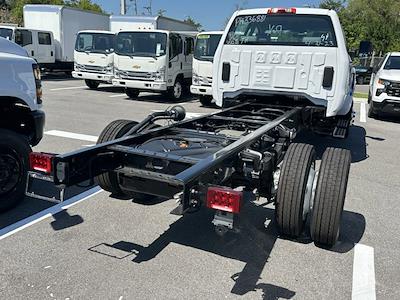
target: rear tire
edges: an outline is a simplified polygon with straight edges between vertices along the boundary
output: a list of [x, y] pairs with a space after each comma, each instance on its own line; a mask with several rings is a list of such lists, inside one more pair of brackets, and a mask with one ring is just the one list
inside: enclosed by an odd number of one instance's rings
[[131, 99], [135, 99], [139, 96], [140, 92], [138, 89], [128, 88], [127, 87], [125, 91], [127, 96]]
[[95, 90], [96, 89], [98, 88], [100, 83], [96, 81], [92, 80], [85, 80], [86, 85], [91, 89]]
[[339, 235], [340, 225], [345, 199], [349, 174], [351, 162], [351, 154], [349, 150], [334, 148], [327, 148], [323, 155], [319, 173], [311, 219], [311, 235], [315, 244], [328, 247], [332, 247], [338, 239]]
[[[121, 137], [126, 133], [134, 126], [138, 124], [138, 123], [134, 121], [124, 120], [117, 120], [112, 122], [108, 125], [106, 127], [101, 133], [98, 139], [97, 144], [99, 144], [110, 141], [114, 140]], [[111, 171], [102, 174], [96, 177], [96, 180], [101, 188], [113, 194], [118, 195], [126, 195], [120, 187], [118, 180], [118, 176], [116, 172]]]
[[278, 190], [276, 200], [275, 215], [279, 231], [283, 234], [290, 237], [295, 238], [299, 237], [303, 230], [304, 224], [308, 213], [312, 190], [312, 185], [314, 181], [315, 169], [315, 151], [313, 146], [308, 144], [293, 143], [289, 147], [284, 158], [280, 176]]
[[213, 106], [212, 105], [212, 100], [213, 100], [212, 96], [200, 96], [199, 100], [202, 105], [202, 106], [207, 107]]
[[0, 129], [0, 212], [5, 211], [14, 207], [24, 199], [29, 161], [29, 154], [31, 151], [30, 145], [25, 137], [11, 131]]

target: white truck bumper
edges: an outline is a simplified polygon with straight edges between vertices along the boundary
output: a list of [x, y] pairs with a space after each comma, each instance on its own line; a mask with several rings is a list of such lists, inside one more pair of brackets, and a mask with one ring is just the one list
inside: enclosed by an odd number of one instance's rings
[[166, 91], [167, 89], [167, 83], [165, 82], [145, 81], [139, 81], [120, 79], [113, 79], [112, 82], [114, 86], [124, 87], [129, 88], [141, 90], [158, 91]]
[[212, 95], [212, 88], [211, 86], [207, 86], [191, 85], [190, 90], [192, 94], [201, 95]]
[[92, 73], [84, 72], [74, 71], [73, 70], [72, 75], [74, 78], [90, 80], [106, 82], [108, 83], [112, 83], [112, 80], [114, 76], [110, 74], [106, 74]]

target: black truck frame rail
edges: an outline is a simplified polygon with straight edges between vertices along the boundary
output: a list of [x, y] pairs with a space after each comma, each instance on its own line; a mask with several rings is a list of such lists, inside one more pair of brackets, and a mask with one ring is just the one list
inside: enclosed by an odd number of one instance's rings
[[[204, 204], [216, 211], [213, 223], [221, 234], [233, 228], [234, 215], [239, 213], [244, 199], [249, 200], [255, 196], [260, 196], [275, 204], [277, 224], [281, 233], [291, 237], [298, 237], [302, 232], [307, 216], [311, 215], [311, 235], [316, 243], [333, 247], [339, 235], [340, 220], [344, 204], [351, 160], [350, 151], [342, 149], [327, 148], [322, 158], [319, 175], [316, 175], [315, 151], [313, 145], [292, 143], [297, 133], [304, 128], [312, 127], [313, 114], [320, 115], [324, 108], [313, 106], [302, 106], [298, 107], [266, 104], [257, 102], [246, 102], [224, 110], [185, 121], [185, 109], [179, 105], [163, 112], [155, 112], [139, 123], [127, 120], [118, 120], [109, 124], [100, 135], [98, 145], [66, 154], [53, 156], [48, 154], [33, 153], [30, 166], [38, 172], [31, 172], [29, 177], [51, 181], [60, 189], [88, 182], [93, 185], [95, 177], [102, 188], [114, 194], [137, 197], [149, 195], [178, 200], [178, 207], [171, 212], [180, 216], [192, 208], [198, 208]], [[162, 127], [153, 122], [161, 119], [177, 121]], [[29, 183], [26, 194], [33, 195], [29, 190]]]
[[[55, 156], [53, 160], [53, 178], [56, 185], [64, 187], [71, 186], [89, 180], [105, 172], [116, 171], [123, 177], [122, 184], [127, 189], [141, 193], [170, 198], [182, 192], [182, 212], [188, 209], [193, 191], [193, 187], [202, 185], [203, 178], [210, 177], [215, 170], [236, 164], [240, 153], [248, 149], [271, 131], [277, 131], [278, 137], [268, 137], [265, 142], [278, 147], [279, 141], [287, 147], [289, 141], [301, 125], [301, 114], [308, 108], [300, 107], [270, 106], [256, 103], [245, 103], [211, 114], [175, 123], [168, 126], [136, 133], [108, 142], [70, 153]], [[203, 139], [207, 141], [215, 141], [224, 146], [216, 151], [209, 149], [211, 153], [204, 158], [198, 158], [165, 152], [159, 152], [142, 149], [138, 147], [145, 142], [155, 138], [168, 136], [179, 137], [183, 140]], [[218, 126], [234, 130], [238, 128], [243, 131], [243, 135], [237, 136], [229, 136], [217, 133]], [[279, 163], [283, 156], [284, 147], [280, 150], [275, 150], [280, 158], [274, 164]], [[147, 122], [155, 120], [144, 120]]]

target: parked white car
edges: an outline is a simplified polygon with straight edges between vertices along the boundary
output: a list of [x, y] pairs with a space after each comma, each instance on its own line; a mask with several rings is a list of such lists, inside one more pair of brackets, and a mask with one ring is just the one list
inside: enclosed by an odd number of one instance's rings
[[375, 117], [381, 113], [392, 114], [400, 114], [400, 52], [392, 52], [385, 55], [385, 56], [378, 66], [374, 69], [371, 80], [368, 99], [369, 105], [369, 109], [368, 113], [369, 117]]
[[336, 11], [330, 10], [307, 8], [262, 8], [238, 11], [234, 13], [227, 26], [214, 58], [213, 79], [213, 95], [218, 106], [225, 107], [249, 98], [270, 103], [299, 106], [312, 105], [313, 111], [310, 116], [310, 129], [322, 134], [332, 135], [336, 137], [345, 137], [352, 118], [353, 93], [355, 74], [346, 47], [344, 35]]

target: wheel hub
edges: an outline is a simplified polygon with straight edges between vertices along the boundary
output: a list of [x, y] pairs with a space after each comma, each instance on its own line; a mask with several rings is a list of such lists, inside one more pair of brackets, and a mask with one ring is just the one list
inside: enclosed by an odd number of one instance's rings
[[178, 83], [177, 83], [174, 88], [174, 94], [176, 98], [179, 98], [180, 97], [182, 92], [182, 88], [180, 84]]
[[19, 162], [17, 158], [10, 154], [0, 154], [0, 195], [6, 194], [14, 189], [20, 180], [21, 176], [21, 167]]

